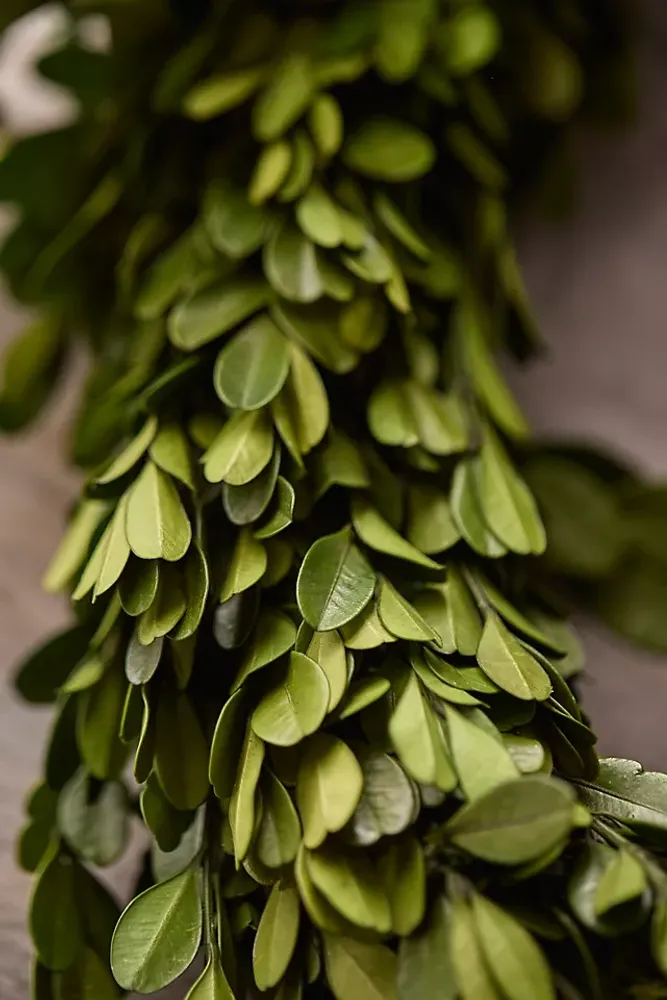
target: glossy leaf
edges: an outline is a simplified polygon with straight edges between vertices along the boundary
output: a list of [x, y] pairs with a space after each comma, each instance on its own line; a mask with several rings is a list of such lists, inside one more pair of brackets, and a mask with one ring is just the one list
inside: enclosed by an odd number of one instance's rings
[[208, 961], [205, 969], [188, 994], [186, 1000], [236, 1000], [226, 976], [219, 956], [212, 954]]
[[667, 831], [667, 778], [658, 772], [646, 772], [638, 762], [614, 758], [601, 759], [599, 771], [594, 783], [581, 783], [581, 795], [584, 802], [592, 811], [611, 816], [623, 823], [647, 833], [654, 832], [658, 835]]

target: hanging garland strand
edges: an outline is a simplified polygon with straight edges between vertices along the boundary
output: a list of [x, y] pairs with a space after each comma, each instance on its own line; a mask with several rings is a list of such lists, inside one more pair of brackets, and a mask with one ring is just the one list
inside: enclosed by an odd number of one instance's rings
[[[114, 39], [110, 56], [88, 51], [73, 40], [41, 64], [46, 76], [75, 89], [83, 110], [76, 125], [17, 144], [0, 165], [0, 194], [22, 206], [22, 219], [3, 247], [0, 263], [18, 299], [43, 306], [41, 318], [10, 349], [1, 401], [2, 424], [18, 430], [38, 414], [77, 339], [84, 338], [94, 359], [73, 438], [74, 459], [87, 470], [86, 487], [46, 578], [47, 590], [71, 594], [76, 623], [24, 663], [16, 684], [29, 702], [56, 704], [43, 782], [31, 796], [19, 850], [22, 867], [37, 874], [29, 919], [36, 955], [32, 995], [39, 1000], [157, 992], [186, 972], [203, 946], [206, 964], [188, 1000], [335, 998], [339, 1000], [531, 1000], [660, 996], [667, 972], [667, 877], [659, 856], [667, 828], [667, 779], [624, 760], [597, 760], [594, 737], [567, 681], [581, 668], [576, 640], [558, 614], [543, 560], [548, 534], [521, 467], [530, 431], [495, 359], [501, 345], [527, 355], [538, 343], [507, 227], [508, 170], [518, 122], [571, 115], [586, 81], [578, 58], [614, 13], [595, 4], [559, 4], [543, 19], [527, 4], [384, 0], [363, 3], [229, 2], [191, 7], [128, 0], [106, 5]], [[123, 915], [88, 866], [109, 865], [123, 853], [137, 812], [151, 837], [150, 860]]]

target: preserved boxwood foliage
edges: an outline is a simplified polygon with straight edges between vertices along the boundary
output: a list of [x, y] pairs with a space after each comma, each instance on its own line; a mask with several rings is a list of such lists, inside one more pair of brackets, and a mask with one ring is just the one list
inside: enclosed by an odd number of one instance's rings
[[[55, 704], [43, 783], [32, 793], [18, 851], [23, 867], [37, 874], [29, 919], [36, 953], [32, 995], [39, 1000], [158, 992], [186, 971], [203, 948], [204, 963], [189, 1000], [240, 1000], [262, 994], [281, 1000], [563, 1000], [664, 997], [667, 983], [667, 779], [625, 759], [597, 759], [594, 736], [570, 686], [582, 666], [580, 649], [561, 612], [571, 603], [599, 603], [647, 642], [641, 595], [649, 577], [637, 570], [634, 614], [618, 589], [621, 563], [660, 559], [647, 534], [662, 498], [636, 485], [632, 474], [583, 450], [537, 451], [497, 359], [503, 346], [523, 358], [539, 345], [508, 229], [508, 201], [522, 192], [563, 121], [606, 96], [611, 107], [625, 104], [623, 12], [610, 4], [385, 0], [182, 3], [71, 0], [72, 36], [41, 63], [41, 72], [77, 94], [82, 111], [75, 125], [16, 144], [0, 164], [0, 196], [20, 207], [20, 221], [3, 246], [0, 262], [16, 297], [39, 308], [39, 319], [9, 348], [0, 405], [3, 427], [16, 431], [36, 418], [78, 342], [88, 344], [91, 366], [71, 444], [87, 483], [44, 584], [71, 595], [75, 622], [23, 664], [16, 684], [29, 702]], [[133, 818], [140, 817], [152, 845], [134, 897], [122, 914], [93, 871], [123, 854]], [[111, 47], [100, 53], [81, 45], [77, 19], [98, 10], [109, 16]], [[6, 24], [34, 4], [13, 4], [0, 17]]]

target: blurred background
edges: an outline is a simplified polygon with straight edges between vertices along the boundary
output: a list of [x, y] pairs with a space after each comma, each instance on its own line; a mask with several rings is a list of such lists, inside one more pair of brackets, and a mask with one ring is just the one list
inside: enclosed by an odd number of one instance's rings
[[[640, 119], [634, 128], [622, 134], [582, 135], [579, 145], [582, 176], [581, 201], [575, 216], [557, 227], [539, 224], [519, 233], [521, 257], [550, 354], [535, 367], [512, 375], [516, 390], [537, 431], [546, 436], [573, 437], [600, 444], [635, 463], [650, 478], [667, 482], [667, 95], [667, 4], [662, 0], [647, 0], [640, 59]], [[40, 577], [62, 529], [66, 509], [77, 488], [76, 478], [67, 470], [62, 443], [71, 408], [67, 388], [37, 429], [16, 441], [0, 439], [0, 829], [0, 1000], [27, 997], [28, 967], [25, 916], [29, 879], [14, 866], [13, 845], [26, 791], [38, 772], [48, 715], [21, 707], [8, 684], [14, 664], [28, 648], [56, 629], [67, 616], [63, 603], [40, 593]], [[584, 621], [578, 623], [588, 651], [588, 670], [580, 689], [600, 739], [600, 753], [636, 758], [648, 768], [667, 768], [667, 660], [639, 652]], [[30, 63], [52, 37], [54, 11], [43, 10], [10, 33], [0, 48], [0, 117], [12, 132], [38, 131], [71, 114], [69, 99], [31, 76]], [[0, 289], [0, 347], [24, 321]], [[9, 216], [0, 214], [0, 229]]]

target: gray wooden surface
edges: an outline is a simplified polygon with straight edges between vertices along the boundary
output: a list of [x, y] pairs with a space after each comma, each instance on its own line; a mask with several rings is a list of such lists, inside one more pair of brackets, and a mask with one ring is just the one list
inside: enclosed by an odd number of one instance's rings
[[[581, 212], [573, 223], [562, 229], [524, 234], [522, 253], [545, 332], [554, 349], [548, 362], [514, 380], [536, 427], [545, 432], [585, 435], [636, 457], [648, 473], [667, 479], [667, 204], [667, 4], [654, 0], [642, 58], [642, 123], [638, 130], [622, 138], [587, 140], [585, 147], [585, 193]], [[9, 677], [12, 665], [27, 648], [56, 628], [66, 615], [60, 601], [40, 594], [39, 579], [60, 531], [64, 513], [77, 485], [62, 463], [61, 443], [68, 412], [67, 400], [62, 399], [36, 431], [19, 441], [0, 441], [0, 681]], [[27, 998], [28, 948], [24, 926], [29, 880], [17, 871], [13, 861], [13, 843], [25, 791], [38, 773], [47, 718], [43, 712], [21, 708], [7, 684], [0, 684], [0, 1000]], [[591, 627], [584, 629], [590, 660], [584, 696], [601, 736], [601, 751], [636, 757], [649, 766], [667, 766], [664, 719], [667, 702], [667, 662], [633, 651]], [[20, 321], [6, 304], [0, 307], [0, 340], [5, 341]]]

